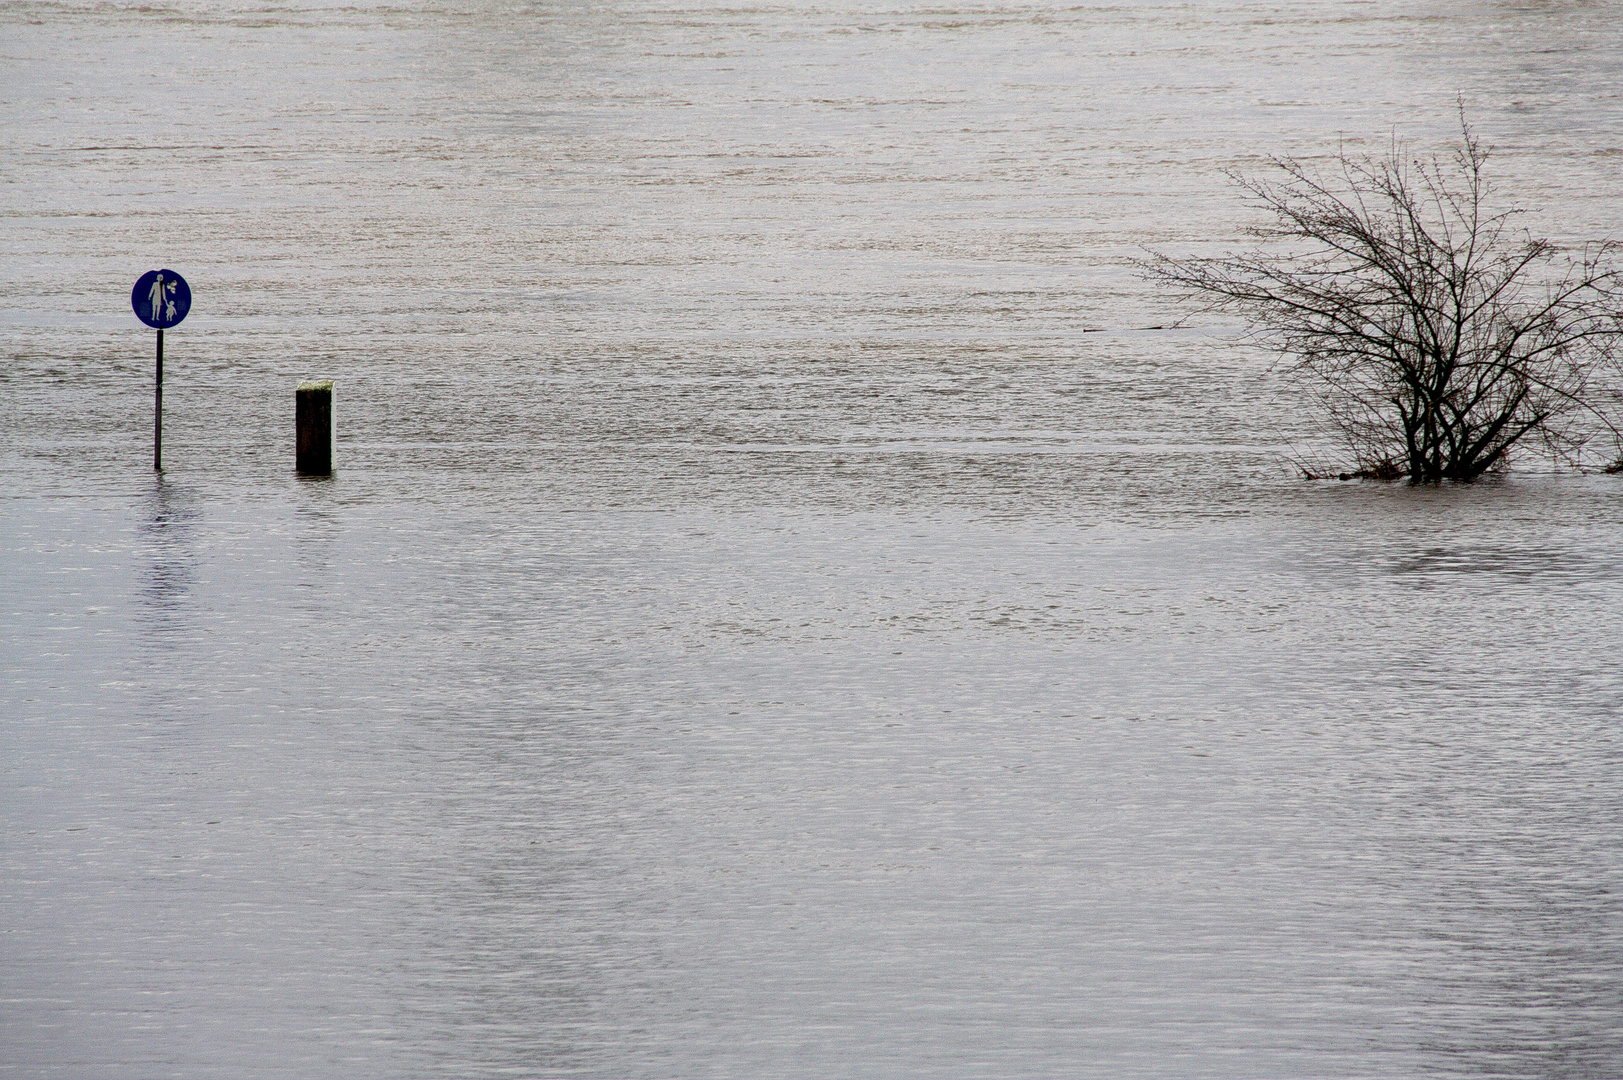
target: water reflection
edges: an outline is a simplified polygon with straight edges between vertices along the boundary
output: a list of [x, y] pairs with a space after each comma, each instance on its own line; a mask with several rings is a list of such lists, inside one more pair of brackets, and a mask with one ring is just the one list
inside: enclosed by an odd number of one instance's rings
[[1537, 581], [1548, 583], [1572, 584], [1587, 578], [1603, 580], [1616, 576], [1616, 568], [1611, 560], [1597, 561], [1593, 552], [1578, 553], [1547, 546], [1492, 545], [1474, 544], [1453, 546], [1435, 545], [1392, 556], [1388, 561], [1389, 572], [1399, 577], [1411, 577], [1431, 581], [1458, 576], [1497, 577], [1522, 583]]
[[196, 532], [202, 516], [193, 497], [171, 481], [160, 476], [154, 479], [144, 512], [136, 527], [138, 552], [141, 567], [140, 602], [136, 616], [145, 629], [165, 637], [188, 629], [185, 611], [197, 579], [198, 561]]
[[324, 585], [335, 571], [344, 532], [344, 521], [337, 503], [335, 488], [329, 477], [309, 479], [302, 478], [297, 486], [298, 501], [295, 508], [294, 549], [297, 569], [296, 582], [298, 597], [294, 605], [301, 611], [322, 611], [329, 605], [322, 595]]

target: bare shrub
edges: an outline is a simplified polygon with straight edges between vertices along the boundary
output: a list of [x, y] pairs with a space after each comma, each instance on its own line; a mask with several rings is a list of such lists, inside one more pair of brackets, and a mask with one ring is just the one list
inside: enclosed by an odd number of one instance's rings
[[1249, 199], [1272, 219], [1251, 232], [1262, 243], [1250, 252], [1205, 259], [1154, 258], [1144, 264], [1146, 275], [1213, 309], [1238, 313], [1250, 323], [1252, 340], [1280, 354], [1348, 442], [1357, 466], [1349, 475], [1406, 477], [1413, 482], [1471, 479], [1506, 466], [1514, 450], [1538, 447], [1570, 463], [1598, 436], [1615, 460], [1622, 454], [1615, 378], [1618, 344], [1623, 338], [1623, 278], [1613, 266], [1619, 245], [1606, 241], [1569, 253], [1512, 225], [1518, 211], [1489, 213], [1483, 166], [1489, 155], [1461, 116], [1462, 142], [1449, 157], [1410, 158], [1396, 146], [1382, 159], [1341, 153], [1327, 176], [1293, 159], [1274, 159], [1272, 178], [1232, 177]]

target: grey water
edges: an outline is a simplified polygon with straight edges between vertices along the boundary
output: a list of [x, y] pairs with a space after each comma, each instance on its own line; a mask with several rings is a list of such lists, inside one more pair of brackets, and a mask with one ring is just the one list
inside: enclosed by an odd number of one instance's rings
[[[1238, 327], [1179, 309], [1134, 275], [1136, 256], [1234, 248], [1253, 219], [1227, 179], [1275, 156], [1447, 149], [1463, 100], [1506, 204], [1563, 242], [1623, 234], [1623, 37], [1612, 5], [1587, 3], [689, 4], [496, 0], [14, 0], [0, 8], [0, 328], [0, 583], [0, 1076], [1138, 1077], [1620, 1076], [1623, 1064], [1623, 479], [1539, 464], [1466, 488], [1303, 482], [1290, 463], [1337, 450], [1268, 358], [1236, 346]], [[189, 278], [194, 306], [166, 341], [165, 472], [151, 471], [152, 338], [127, 303], [136, 276], [165, 266]], [[329, 480], [292, 475], [292, 389], [306, 376], [337, 380], [338, 473]]]

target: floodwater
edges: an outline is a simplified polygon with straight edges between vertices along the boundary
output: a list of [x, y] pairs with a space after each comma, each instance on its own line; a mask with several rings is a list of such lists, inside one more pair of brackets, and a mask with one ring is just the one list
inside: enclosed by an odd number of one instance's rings
[[[1463, 97], [1505, 196], [1537, 231], [1567, 239], [1623, 234], [1623, 43], [1611, 5], [1586, 3], [732, 4], [13, 1], [0, 8], [0, 245], [4, 260], [0, 537], [0, 1076], [1143, 1077], [1614, 1076], [1623, 1070], [1623, 479], [1539, 467], [1466, 488], [1302, 482], [1288, 461], [1335, 452], [1265, 359], [1233, 347], [1235, 328], [1176, 311], [1132, 273], [1136, 254], [1233, 246], [1249, 218], [1223, 173], [1260, 169], [1267, 155], [1447, 146]], [[165, 475], [150, 470], [152, 339], [127, 306], [135, 277], [161, 265], [187, 275], [195, 304], [166, 341]], [[326, 481], [292, 476], [292, 389], [302, 377], [336, 378], [340, 472]]]

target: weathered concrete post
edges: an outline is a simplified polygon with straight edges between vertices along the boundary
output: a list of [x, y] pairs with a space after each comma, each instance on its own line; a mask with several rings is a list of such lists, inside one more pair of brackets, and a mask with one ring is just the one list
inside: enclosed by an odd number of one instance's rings
[[301, 382], [296, 391], [296, 466], [298, 474], [324, 476], [333, 474], [333, 452], [335, 427], [333, 407], [333, 380]]

